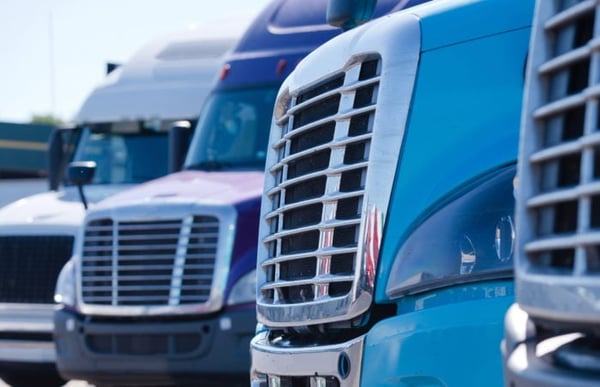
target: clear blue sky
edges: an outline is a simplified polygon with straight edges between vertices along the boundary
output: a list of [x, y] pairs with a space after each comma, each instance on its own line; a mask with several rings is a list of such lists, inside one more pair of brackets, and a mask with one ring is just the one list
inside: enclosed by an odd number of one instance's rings
[[139, 48], [156, 37], [215, 20], [246, 15], [250, 19], [267, 5], [269, 0], [36, 0], [0, 0], [0, 121], [15, 122], [28, 122], [34, 114], [51, 114], [65, 121], [72, 120], [86, 95], [104, 78], [106, 62], [123, 63]]

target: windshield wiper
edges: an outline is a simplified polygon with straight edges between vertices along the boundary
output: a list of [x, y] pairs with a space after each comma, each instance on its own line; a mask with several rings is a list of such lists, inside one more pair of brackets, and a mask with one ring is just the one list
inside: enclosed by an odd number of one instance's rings
[[232, 164], [225, 161], [213, 160], [207, 161], [203, 161], [198, 163], [185, 166], [185, 169], [192, 170], [215, 171], [232, 168]]

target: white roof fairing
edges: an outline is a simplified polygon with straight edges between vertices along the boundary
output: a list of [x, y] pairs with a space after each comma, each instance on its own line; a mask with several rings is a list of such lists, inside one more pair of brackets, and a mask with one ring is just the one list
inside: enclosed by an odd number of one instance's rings
[[215, 23], [197, 28], [192, 28], [155, 39], [141, 48], [124, 64], [109, 74], [86, 98], [75, 118], [75, 125], [106, 122], [144, 120], [168, 120], [193, 119], [199, 116], [204, 100], [212, 88], [226, 52], [232, 48], [251, 19], [243, 18], [239, 21], [226, 23], [234, 28], [224, 29]]

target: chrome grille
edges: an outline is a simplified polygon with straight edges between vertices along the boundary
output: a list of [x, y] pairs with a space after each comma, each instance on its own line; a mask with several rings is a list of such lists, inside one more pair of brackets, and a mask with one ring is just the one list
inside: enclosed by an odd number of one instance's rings
[[153, 220], [115, 220], [111, 218], [91, 219], [86, 223], [81, 261], [81, 291], [83, 302], [89, 305], [134, 306], [174, 306], [190, 304], [202, 304], [208, 302], [211, 296], [219, 236], [219, 219], [213, 216], [190, 216], [184, 218]]
[[528, 83], [520, 159], [517, 210], [517, 226], [519, 249], [516, 271], [518, 302], [535, 316], [556, 321], [598, 320], [600, 306], [595, 302], [600, 296], [600, 140], [598, 118], [598, 100], [600, 96], [600, 35], [596, 19], [599, 9], [595, 1], [564, 1], [538, 1], [536, 29], [533, 36]]
[[259, 302], [263, 305], [288, 305], [292, 304], [313, 305], [350, 296], [356, 287], [355, 276], [363, 267], [359, 251], [361, 222], [364, 214], [365, 185], [380, 76], [381, 62], [379, 56], [365, 56], [345, 71], [333, 74], [325, 80], [302, 91], [292, 98], [290, 107], [277, 124], [281, 131], [281, 138], [272, 145], [278, 161], [268, 170], [278, 184], [269, 189], [266, 195], [270, 208], [263, 216], [269, 230], [268, 235], [263, 240], [268, 256], [261, 264], [266, 280], [260, 287]]

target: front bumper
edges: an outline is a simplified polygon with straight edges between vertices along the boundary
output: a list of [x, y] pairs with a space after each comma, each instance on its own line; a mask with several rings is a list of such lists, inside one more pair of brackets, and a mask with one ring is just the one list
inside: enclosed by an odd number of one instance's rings
[[191, 383], [198, 385], [231, 385], [235, 383], [248, 384], [250, 361], [249, 344], [256, 327], [255, 308], [232, 311], [208, 318], [160, 320], [149, 321], [121, 320], [113, 318], [97, 319], [79, 316], [59, 308], [54, 312], [55, 336], [58, 369], [62, 376], [69, 379], [83, 379], [95, 384], [144, 385]]
[[0, 304], [0, 363], [21, 364], [55, 364], [55, 350], [52, 335], [53, 330], [52, 317], [53, 305], [29, 304]]
[[[573, 386], [598, 386], [598, 372], [587, 372], [559, 365], [556, 360], [559, 353], [563, 350], [579, 336], [578, 334], [567, 334], [541, 338], [536, 336], [536, 329], [527, 312], [520, 308], [518, 304], [513, 304], [508, 310], [505, 320], [505, 338], [502, 343], [502, 351], [504, 366], [504, 375], [506, 386], [517, 387], [524, 387], [545, 386], [550, 387]], [[587, 353], [581, 358], [586, 364], [595, 363], [595, 367], [600, 367], [600, 351], [594, 354]]]
[[342, 387], [359, 386], [364, 339], [364, 335], [340, 344], [315, 347], [297, 348], [292, 349], [272, 346], [268, 342], [268, 332], [265, 331], [257, 334], [251, 343], [252, 366], [251, 371], [251, 387], [263, 387], [284, 385], [282, 378], [292, 379], [296, 377], [308, 378], [311, 386], [326, 386], [333, 385]]
[[252, 387], [273, 387], [291, 385], [297, 381], [313, 386], [387, 386], [398, 385], [431, 387], [436, 386], [487, 387], [502, 386], [502, 361], [499, 348], [502, 337], [503, 319], [507, 309], [514, 301], [511, 281], [500, 281], [484, 285], [466, 285], [442, 294], [427, 294], [416, 300], [412, 309], [379, 321], [364, 335], [337, 345], [302, 347], [279, 347], [268, 341], [266, 332], [258, 333], [251, 343], [252, 367]]

